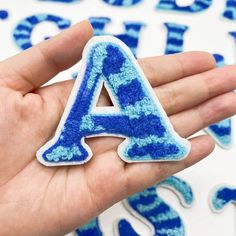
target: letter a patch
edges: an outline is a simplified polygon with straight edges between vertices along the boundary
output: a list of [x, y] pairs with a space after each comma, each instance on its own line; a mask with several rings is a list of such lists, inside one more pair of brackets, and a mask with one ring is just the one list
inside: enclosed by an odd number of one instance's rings
[[[84, 49], [82, 63], [82, 67], [71, 94], [67, 105], [54, 137], [41, 148], [37, 151], [37, 157], [40, 162], [48, 166], [83, 164], [89, 160], [93, 154], [90, 148], [85, 142], [85, 137], [106, 136], [114, 136], [126, 139], [118, 146], [118, 155], [126, 162], [144, 162], [167, 161], [177, 161], [186, 157], [190, 150], [190, 142], [177, 135], [150, 85], [131, 52], [126, 45], [116, 38], [109, 36], [100, 36], [92, 38]], [[115, 107], [98, 107], [96, 106], [103, 84], [108, 92]], [[103, 144], [109, 147], [109, 142]]]

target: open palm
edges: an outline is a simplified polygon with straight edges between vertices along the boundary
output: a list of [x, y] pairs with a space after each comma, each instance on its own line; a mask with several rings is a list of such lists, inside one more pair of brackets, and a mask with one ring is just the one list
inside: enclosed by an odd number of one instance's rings
[[[115, 203], [135, 192], [143, 189], [197, 162], [211, 153], [215, 144], [209, 136], [202, 136], [191, 139], [192, 149], [187, 159], [177, 162], [126, 164], [118, 156], [116, 150], [122, 139], [107, 137], [90, 139], [86, 141], [93, 151], [94, 155], [91, 161], [82, 166], [62, 167], [45, 167], [36, 160], [35, 153], [54, 133], [64, 109], [74, 81], [67, 81], [40, 88], [46, 82], [61, 71], [67, 69], [80, 60], [82, 49], [92, 34], [91, 26], [85, 21], [65, 31], [59, 35], [0, 63], [0, 235], [62, 235], [85, 223]], [[182, 136], [186, 138], [212, 123], [233, 115], [236, 111], [236, 95], [232, 92], [236, 87], [236, 68], [231, 66], [216, 70], [214, 59], [209, 54], [201, 52], [190, 52], [182, 54], [142, 59], [139, 62], [169, 117], [176, 131]], [[109, 102], [105, 94], [100, 102], [104, 105]]]

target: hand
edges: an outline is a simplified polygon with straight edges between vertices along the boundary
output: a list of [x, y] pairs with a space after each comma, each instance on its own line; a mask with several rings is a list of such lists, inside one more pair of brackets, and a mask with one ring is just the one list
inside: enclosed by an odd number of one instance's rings
[[[94, 154], [93, 158], [83, 166], [59, 167], [45, 167], [36, 160], [35, 153], [53, 135], [61, 117], [74, 82], [70, 81], [62, 82], [41, 88], [39, 87], [61, 71], [67, 69], [80, 60], [83, 47], [92, 35], [92, 28], [86, 20], [65, 31], [57, 36], [0, 63], [0, 193], [0, 235], [45, 235], [63, 235], [82, 225], [115, 203], [135, 192], [140, 191], [167, 177], [192, 165], [210, 154], [214, 148], [214, 143], [209, 136], [201, 136], [191, 139], [192, 149], [187, 159], [179, 162], [126, 164], [117, 156], [117, 145], [123, 140], [109, 137], [88, 139], [87, 142], [92, 149]], [[216, 69], [213, 57], [207, 53], [201, 52], [191, 52], [181, 54], [141, 59], [139, 62], [176, 130], [180, 135], [186, 138], [212, 123], [236, 114], [236, 95], [232, 92], [236, 87], [236, 67], [230, 66], [224, 68]], [[101, 103], [106, 104], [108, 98], [104, 95]], [[110, 144], [104, 146], [104, 141]]]

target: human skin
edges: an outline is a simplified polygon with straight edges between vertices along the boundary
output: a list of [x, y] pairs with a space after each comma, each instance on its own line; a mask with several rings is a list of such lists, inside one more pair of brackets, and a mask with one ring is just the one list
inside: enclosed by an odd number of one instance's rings
[[[32, 235], [37, 236], [63, 235], [86, 223], [112, 205], [135, 192], [140, 191], [198, 162], [211, 153], [215, 146], [213, 140], [207, 135], [197, 137], [190, 139], [192, 147], [189, 156], [184, 160], [176, 162], [125, 164], [117, 155], [117, 147], [123, 139], [108, 137], [87, 139], [86, 141], [93, 151], [94, 157], [87, 163], [80, 166], [52, 167], [46, 167], [38, 162], [35, 155], [37, 150], [51, 138], [59, 122], [67, 102], [68, 97], [75, 81], [70, 80], [43, 87], [40, 87], [48, 81], [58, 73], [70, 67], [81, 59], [82, 51], [86, 43], [92, 36], [92, 29], [88, 21], [83, 21], [53, 38], [46, 41], [0, 63], [0, 231], [1, 236], [15, 235], [22, 236]], [[236, 95], [232, 92], [236, 87], [236, 67], [232, 66], [221, 68], [215, 68], [215, 61], [210, 54], [203, 52], [189, 52], [180, 54], [139, 59], [139, 63], [179, 135], [187, 138], [210, 124], [236, 114]], [[99, 102], [104, 106], [110, 102], [104, 92]]]

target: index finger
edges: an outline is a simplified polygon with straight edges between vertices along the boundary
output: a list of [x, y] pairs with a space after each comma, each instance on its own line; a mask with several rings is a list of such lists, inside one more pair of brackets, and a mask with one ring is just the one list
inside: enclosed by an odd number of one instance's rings
[[153, 87], [155, 87], [175, 81], [183, 78], [189, 76], [204, 72], [215, 68], [216, 64], [214, 57], [210, 53], [198, 51], [194, 51], [192, 52], [187, 52], [169, 55], [151, 57], [147, 58], [139, 59], [138, 61], [142, 68], [146, 76], [150, 82]]
[[93, 33], [92, 27], [88, 21], [83, 21], [66, 30], [58, 35], [35, 46], [0, 63], [0, 85], [14, 90], [19, 91], [23, 94], [27, 93], [39, 87], [48, 81], [60, 72], [70, 67], [76, 63], [81, 59], [83, 49], [88, 40], [92, 37]]

